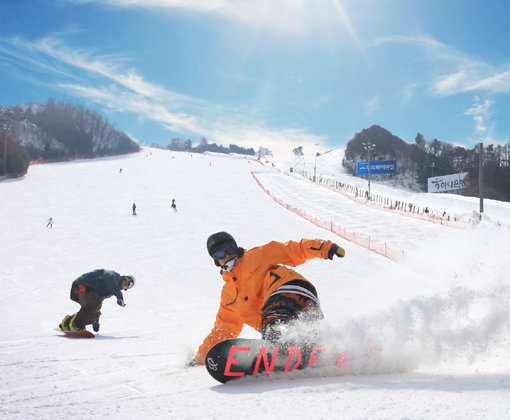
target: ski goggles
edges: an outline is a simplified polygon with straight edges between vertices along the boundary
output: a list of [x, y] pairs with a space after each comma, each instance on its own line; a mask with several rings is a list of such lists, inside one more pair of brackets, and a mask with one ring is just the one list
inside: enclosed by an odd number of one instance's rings
[[226, 257], [228, 255], [232, 255], [236, 253], [237, 249], [237, 247], [235, 243], [229, 242], [224, 242], [215, 247], [213, 251], [212, 250], [212, 255], [214, 259], [222, 259]]

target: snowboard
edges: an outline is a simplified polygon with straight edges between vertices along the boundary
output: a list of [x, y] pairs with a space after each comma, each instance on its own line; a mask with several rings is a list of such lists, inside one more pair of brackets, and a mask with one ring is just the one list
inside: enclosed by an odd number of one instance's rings
[[63, 331], [59, 329], [57, 329], [61, 334], [60, 336], [64, 337], [73, 338], [93, 338], [96, 336], [91, 332], [86, 330], [68, 331]]
[[313, 346], [305, 346], [278, 344], [266, 340], [237, 338], [223, 341], [212, 347], [207, 354], [205, 361], [207, 370], [212, 377], [223, 384], [234, 379], [262, 374], [269, 375], [278, 372], [287, 373], [306, 368], [331, 367], [341, 370], [347, 362], [347, 355], [345, 351], [337, 352], [327, 352], [325, 348], [319, 345]]

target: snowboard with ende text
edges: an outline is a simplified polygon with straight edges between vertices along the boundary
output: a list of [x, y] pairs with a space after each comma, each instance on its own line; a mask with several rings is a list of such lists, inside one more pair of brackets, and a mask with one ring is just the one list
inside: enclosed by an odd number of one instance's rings
[[222, 383], [235, 379], [262, 374], [267, 375], [278, 372], [287, 373], [306, 368], [331, 367], [340, 372], [347, 362], [347, 352], [327, 352], [323, 346], [311, 346], [303, 347], [292, 345], [277, 345], [268, 340], [235, 338], [223, 341], [217, 344], [209, 350], [205, 362], [207, 370], [212, 377]]

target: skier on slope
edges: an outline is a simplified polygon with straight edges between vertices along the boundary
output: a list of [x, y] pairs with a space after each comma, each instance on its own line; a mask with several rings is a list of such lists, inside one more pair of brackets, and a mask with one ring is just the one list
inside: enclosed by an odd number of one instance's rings
[[245, 323], [262, 333], [262, 338], [274, 341], [278, 340], [285, 325], [297, 318], [313, 321], [323, 318], [315, 287], [301, 275], [284, 265], [295, 266], [303, 264], [306, 260], [316, 258], [333, 259], [333, 256], [344, 257], [345, 250], [333, 242], [316, 239], [303, 239], [299, 242], [289, 241], [285, 243], [273, 241], [265, 245], [246, 250], [238, 246], [233, 237], [226, 232], [219, 232], [210, 236], [207, 241], [207, 250], [217, 266], [221, 267], [221, 273], [225, 283], [222, 290], [220, 305], [214, 326], [188, 365], [204, 364], [207, 351], [222, 340], [238, 337]]
[[112, 270], [98, 269], [82, 275], [73, 281], [70, 294], [70, 299], [80, 304], [81, 308], [75, 315], [67, 315], [62, 321], [59, 326], [61, 330], [66, 331], [84, 330], [86, 325], [92, 324], [95, 332], [99, 331], [99, 318], [101, 314], [102, 301], [114, 295], [117, 299], [117, 304], [122, 307], [126, 306], [124, 302], [123, 295], [121, 289], [125, 291], [133, 287], [135, 283], [135, 278], [131, 275], [122, 275]]

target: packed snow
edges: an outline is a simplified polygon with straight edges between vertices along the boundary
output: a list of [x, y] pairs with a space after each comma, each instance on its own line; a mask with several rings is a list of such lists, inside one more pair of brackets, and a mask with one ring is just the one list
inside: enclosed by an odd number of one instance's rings
[[[445, 226], [370, 206], [288, 172], [291, 162], [261, 163], [241, 156], [201, 155], [146, 148], [140, 154], [31, 166], [26, 177], [0, 180], [1, 281], [0, 302], [2, 325], [0, 336], [0, 417], [6, 419], [104, 418], [125, 419], [156, 418], [170, 419], [309, 418], [373, 419], [510, 418], [510, 204], [486, 200], [483, 218], [471, 217], [460, 227]], [[347, 350], [354, 360], [369, 347], [378, 349], [369, 363], [348, 366], [345, 371], [302, 371], [287, 375], [241, 379], [224, 385], [215, 381], [202, 366], [184, 366], [213, 325], [223, 280], [204, 247], [208, 235], [222, 229], [232, 233], [239, 245], [248, 248], [269, 242], [317, 238], [332, 239], [347, 250], [343, 259], [309, 261], [296, 269], [316, 285], [325, 317], [321, 330], [325, 344]], [[127, 307], [119, 308], [114, 299], [104, 300], [99, 334], [91, 340], [66, 340], [55, 329], [65, 315], [77, 312], [79, 306], [68, 298], [71, 283], [77, 276], [97, 268], [108, 268], [137, 277], [136, 287], [123, 293]], [[454, 214], [477, 216], [478, 199], [449, 194], [419, 194], [373, 181], [372, 192]], [[252, 173], [268, 191], [294, 207], [403, 251], [404, 260], [395, 262], [313, 224], [278, 204], [260, 188]], [[332, 153], [306, 165], [329, 169], [329, 175], [364, 188], [367, 181], [342, 173], [339, 156]], [[242, 337], [258, 337], [258, 333], [246, 326]], [[177, 213], [171, 210], [171, 199], [176, 199]], [[45, 225], [51, 216], [54, 222], [52, 229]], [[135, 201], [138, 215], [130, 214]]]

